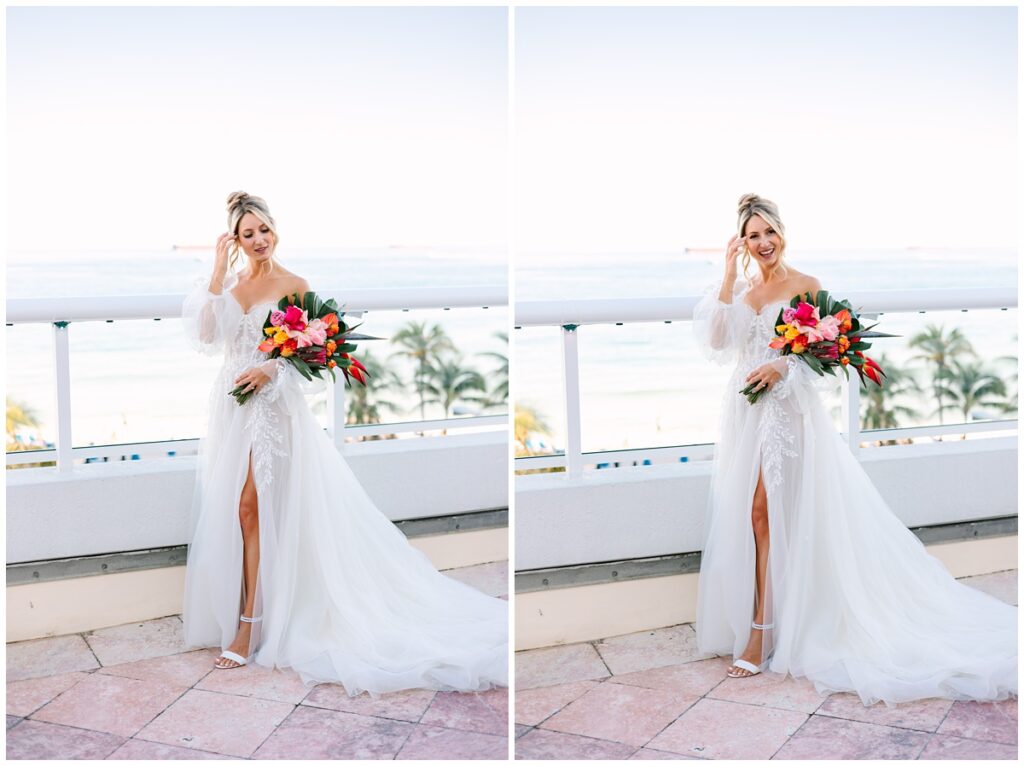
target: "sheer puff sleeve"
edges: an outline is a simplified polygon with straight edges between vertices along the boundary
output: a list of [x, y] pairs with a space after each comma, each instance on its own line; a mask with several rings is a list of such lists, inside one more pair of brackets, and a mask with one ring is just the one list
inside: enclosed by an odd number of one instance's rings
[[820, 375], [810, 368], [797, 354], [783, 355], [769, 363], [782, 375], [782, 379], [773, 385], [777, 397], [781, 399], [792, 398], [797, 404], [802, 404], [805, 397], [827, 393], [840, 386], [841, 380], [839, 375]]
[[738, 350], [743, 343], [744, 317], [741, 312], [743, 308], [739, 303], [744, 284], [739, 280], [733, 285], [732, 303], [724, 303], [719, 298], [722, 282], [720, 280], [707, 288], [693, 310], [693, 329], [697, 342], [705, 356], [710, 360], [720, 364], [728, 364], [734, 361]]
[[223, 291], [219, 295], [208, 291], [210, 277], [205, 277], [196, 281], [190, 293], [186, 296], [182, 309], [183, 330], [191, 346], [200, 352], [211, 356], [223, 352], [228, 333], [237, 324], [241, 310], [236, 301], [228, 293], [238, 280], [232, 271], [225, 279]]

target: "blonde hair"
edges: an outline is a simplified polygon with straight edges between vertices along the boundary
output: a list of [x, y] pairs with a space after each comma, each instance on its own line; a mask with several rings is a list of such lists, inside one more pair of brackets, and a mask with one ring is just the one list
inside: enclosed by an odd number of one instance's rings
[[[788, 272], [784, 263], [784, 257], [786, 244], [784, 228], [776, 204], [755, 194], [744, 194], [738, 202], [738, 214], [737, 231], [740, 237], [744, 237], [744, 230], [752, 216], [757, 215], [764, 219], [775, 231], [781, 240], [781, 244], [776, 265], [772, 269], [769, 276], [775, 275], [777, 271], [781, 269], [783, 279]], [[742, 260], [743, 274], [750, 282], [748, 269], [751, 258], [751, 253], [744, 241], [744, 252]]]
[[236, 263], [240, 257], [241, 248], [237, 238], [240, 222], [246, 213], [251, 213], [270, 228], [273, 236], [273, 249], [267, 266], [266, 274], [271, 273], [275, 264], [274, 258], [279, 240], [275, 222], [269, 211], [267, 204], [262, 198], [250, 195], [242, 191], [237, 191], [230, 194], [227, 199], [228, 228], [232, 235], [236, 237], [230, 252], [229, 268], [233, 270]]

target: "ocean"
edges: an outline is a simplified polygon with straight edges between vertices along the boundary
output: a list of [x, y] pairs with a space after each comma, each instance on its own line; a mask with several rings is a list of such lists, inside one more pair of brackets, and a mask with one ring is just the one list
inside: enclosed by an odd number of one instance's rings
[[[583, 326], [579, 329], [582, 441], [584, 451], [665, 446], [710, 442], [716, 439], [723, 390], [731, 370], [708, 361], [694, 341], [689, 322]], [[527, 253], [518, 259], [515, 273], [517, 302], [532, 300], [645, 297], [699, 294], [721, 276], [722, 251], [693, 250], [676, 252], [632, 253]], [[846, 290], [1017, 286], [1016, 251], [1008, 249], [948, 250], [931, 249], [839, 250], [791, 250], [787, 261], [800, 271], [818, 276], [824, 287], [841, 298]], [[911, 362], [906, 340], [932, 323], [961, 328], [979, 354], [1015, 389], [1016, 363], [996, 359], [1017, 354], [1017, 310], [959, 311], [883, 315], [878, 330], [898, 334], [900, 338], [878, 339], [868, 355], [884, 354], [895, 364], [916, 369], [919, 382], [925, 387], [931, 383], [920, 362]], [[557, 328], [527, 328], [515, 330], [513, 378], [515, 402], [535, 408], [550, 428], [550, 434], [536, 436], [533, 443], [539, 449], [564, 449], [560, 332]], [[900, 425], [937, 424], [930, 401], [921, 396], [907, 399], [921, 414]], [[947, 411], [945, 422], [963, 421], [963, 417]], [[830, 399], [838, 423], [839, 394]]]
[[[206, 407], [220, 359], [196, 354], [186, 342], [179, 320], [72, 323], [70, 327], [73, 441], [76, 446], [197, 437], [204, 433]], [[188, 292], [197, 279], [208, 279], [213, 261], [213, 250], [189, 248], [145, 251], [15, 252], [7, 257], [7, 297], [114, 296]], [[424, 247], [294, 249], [281, 251], [280, 263], [307, 278], [313, 288], [384, 288], [467, 285], [503, 285], [508, 281], [505, 254], [497, 250], [455, 250]], [[389, 339], [408, 320], [439, 322], [463, 356], [464, 364], [488, 375], [497, 363], [484, 352], [508, 353], [506, 344], [494, 335], [507, 329], [508, 311], [504, 308], [370, 312], [359, 331]], [[7, 328], [7, 396], [28, 405], [39, 416], [41, 438], [52, 443], [56, 435], [56, 417], [52, 330], [49, 325], [20, 325]], [[388, 423], [418, 419], [416, 394], [409, 388], [388, 395], [403, 411], [386, 417]], [[363, 342], [356, 356], [365, 351], [385, 360], [396, 348], [386, 340]], [[324, 425], [326, 390], [310, 398]], [[412, 368], [406, 360], [391, 359], [390, 366], [408, 380]], [[426, 417], [441, 417], [441, 408], [427, 405]]]

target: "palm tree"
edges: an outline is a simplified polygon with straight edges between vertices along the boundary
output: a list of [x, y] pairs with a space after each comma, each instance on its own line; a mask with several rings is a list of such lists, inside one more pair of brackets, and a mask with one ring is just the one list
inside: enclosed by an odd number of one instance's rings
[[476, 370], [463, 366], [462, 357], [456, 354], [448, 358], [436, 361], [429, 369], [425, 391], [431, 396], [424, 401], [433, 404], [440, 404], [444, 413], [444, 418], [448, 418], [454, 404], [460, 401], [480, 404], [486, 400], [485, 395], [478, 395], [474, 392], [486, 393], [486, 385], [483, 377]]
[[534, 407], [523, 403], [517, 402], [515, 406], [514, 433], [517, 455], [529, 455], [533, 453], [526, 444], [531, 434], [550, 435], [551, 430], [542, 413]]
[[[920, 386], [912, 371], [897, 365], [884, 354], [876, 359], [886, 374], [885, 382], [883, 386], [861, 384], [861, 417], [862, 427], [866, 429], [890, 429], [899, 427], [902, 421], [916, 418], [920, 415], [915, 408], [907, 404], [897, 403], [897, 399], [920, 391]], [[896, 444], [896, 440], [885, 440], [878, 444]]]
[[348, 393], [346, 422], [350, 424], [373, 424], [382, 422], [382, 416], [385, 412], [396, 414], [401, 410], [393, 401], [385, 397], [387, 392], [401, 390], [402, 382], [396, 372], [367, 350], [359, 354], [359, 358], [368, 371], [367, 385], [353, 385]]
[[[1018, 410], [1018, 357], [1015, 355], [1004, 355], [996, 358], [996, 363], [1007, 363], [1011, 366], [1012, 373], [1005, 379], [1013, 383], [1013, 391], [1012, 396], [1008, 395], [1006, 399], [999, 407], [1000, 411], [1006, 414], [1016, 414]], [[1015, 348], [1017, 343], [1018, 334], [1014, 332], [1013, 341]]]
[[8, 396], [6, 400], [6, 433], [7, 451], [14, 451], [25, 448], [25, 444], [17, 440], [17, 432], [19, 428], [39, 429], [38, 413], [24, 402], [15, 400]]
[[454, 345], [441, 326], [436, 323], [429, 327], [426, 322], [410, 321], [391, 338], [391, 342], [401, 348], [391, 356], [407, 357], [415, 366], [413, 381], [419, 400], [420, 418], [425, 420], [425, 399], [431, 364], [438, 361], [441, 353], [445, 351], [455, 351]]
[[983, 362], [974, 361], [965, 363], [957, 361], [946, 370], [941, 381], [942, 395], [950, 399], [963, 415], [965, 423], [971, 419], [971, 412], [977, 407], [991, 407], [997, 409], [1005, 402], [1006, 386], [1003, 380], [994, 372], [986, 368]]
[[[507, 353], [495, 352], [485, 352], [478, 355], [492, 358], [498, 361], [498, 366], [493, 373], [497, 377], [497, 381], [492, 387], [487, 400], [483, 405], [484, 410], [507, 405], [509, 390], [509, 363]], [[508, 332], [500, 331], [493, 334], [507, 346], [508, 342]]]
[[932, 391], [937, 404], [936, 410], [941, 425], [943, 421], [943, 411], [953, 406], [944, 404], [943, 399], [945, 389], [942, 383], [951, 364], [964, 355], [975, 355], [975, 350], [959, 328], [953, 328], [946, 334], [944, 326], [931, 324], [927, 326], [924, 331], [912, 337], [908, 344], [912, 348], [916, 348], [923, 352], [911, 358], [923, 360], [934, 368], [932, 379]]

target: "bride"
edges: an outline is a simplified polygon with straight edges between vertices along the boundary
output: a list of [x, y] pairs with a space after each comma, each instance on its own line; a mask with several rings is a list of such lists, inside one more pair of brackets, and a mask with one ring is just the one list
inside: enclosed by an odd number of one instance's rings
[[[709, 290], [694, 309], [694, 329], [700, 345], [713, 361], [737, 363], [725, 391], [720, 439], [717, 445], [699, 583], [697, 618], [698, 645], [702, 651], [735, 657], [727, 675], [746, 678], [765, 669], [809, 678], [820, 692], [855, 691], [866, 706], [882, 699], [888, 704], [930, 697], [997, 701], [1017, 692], [1017, 609], [956, 581], [890, 510], [836, 430], [818, 394], [836, 378], [818, 376], [794, 355], [783, 356], [768, 347], [779, 311], [794, 295], [819, 291], [819, 281], [784, 264], [784, 229], [775, 204], [750, 193], [740, 199], [737, 233], [728, 244], [723, 279]], [[750, 383], [767, 390], [752, 406], [739, 391]], [[755, 276], [739, 280], [736, 262], [741, 251], [744, 277], [751, 259], [758, 265]]]
[[[507, 604], [439, 573], [376, 507], [313, 416], [304, 398], [300, 374], [283, 359], [269, 360], [257, 349], [267, 314], [283, 296], [309, 291], [308, 283], [273, 260], [278, 238], [275, 223], [263, 199], [238, 192], [228, 196], [228, 231], [218, 239], [213, 277], [198, 284], [183, 305], [183, 325], [196, 349], [225, 356], [211, 394], [208, 434], [201, 442], [190, 528], [183, 615], [185, 641], [190, 647], [221, 647], [215, 668], [237, 668], [251, 660], [266, 667], [294, 668], [305, 683], [339, 682], [352, 697], [364, 691], [376, 694], [411, 688], [472, 691], [507, 685]], [[241, 407], [228, 392], [237, 385], [246, 385], [255, 394]], [[236, 276], [232, 266], [242, 253], [247, 266]]]

